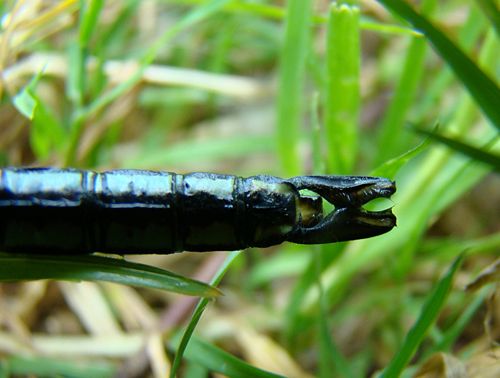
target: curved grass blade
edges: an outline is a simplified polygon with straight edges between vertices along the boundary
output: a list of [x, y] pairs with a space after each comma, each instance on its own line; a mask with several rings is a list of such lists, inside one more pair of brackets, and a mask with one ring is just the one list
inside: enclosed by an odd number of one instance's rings
[[432, 24], [428, 19], [417, 13], [404, 1], [396, 0], [379, 0], [383, 5], [394, 12], [420, 30], [432, 44], [437, 52], [448, 64], [452, 69], [457, 77], [465, 86], [471, 95], [487, 117], [496, 128], [500, 129], [500, 88], [458, 47], [445, 35]]
[[186, 359], [195, 362], [213, 372], [217, 372], [231, 378], [284, 378], [283, 376], [262, 370], [253, 366], [213, 345], [193, 336], [190, 340], [189, 346], [187, 347], [185, 355]]
[[2, 254], [0, 256], [0, 282], [5, 281], [35, 280], [48, 279], [78, 281], [82, 280], [91, 281], [105, 281], [138, 287], [159, 289], [187, 295], [207, 297], [215, 297], [220, 295], [220, 291], [210, 285], [157, 268], [142, 264], [129, 262], [123, 259], [105, 257], [92, 255], [86, 256], [43, 255], [35, 254]]
[[481, 271], [477, 277], [471, 282], [466, 285], [466, 290], [471, 291], [477, 290], [484, 286], [495, 282], [498, 283], [500, 282], [500, 257], [496, 261], [491, 264]]
[[403, 344], [389, 364], [384, 370], [380, 376], [381, 378], [398, 377], [411, 359], [429, 329], [435, 322], [439, 313], [444, 305], [445, 301], [452, 286], [454, 276], [461, 264], [464, 258], [464, 253], [456, 258], [451, 266], [438, 283], [431, 295], [427, 299], [416, 322], [407, 334]]
[[376, 176], [380, 176], [389, 178], [393, 179], [401, 168], [405, 165], [413, 158], [422, 152], [427, 147], [428, 143], [428, 138], [415, 147], [396, 157], [385, 162], [372, 171], [370, 175]]
[[59, 121], [54, 115], [50, 109], [36, 94], [36, 88], [45, 70], [41, 69], [30, 81], [27, 85], [14, 96], [13, 100], [13, 104], [21, 114], [32, 121], [32, 125], [30, 129], [30, 141], [31, 147], [37, 158], [41, 160], [46, 159], [52, 150], [62, 148], [65, 137], [65, 131]]
[[[208, 299], [204, 298], [199, 301], [199, 302], [195, 309], [192, 317], [183, 335], [176, 352], [170, 373], [170, 378], [175, 378], [178, 369], [187, 346], [192, 337], [195, 328], [199, 321], [204, 310], [208, 303]], [[239, 255], [242, 251], [236, 251], [229, 254], [226, 258], [223, 264], [213, 278], [211, 282], [212, 285], [217, 285], [222, 279], [231, 264]], [[229, 376], [233, 376], [232, 374], [228, 374]]]
[[[413, 125], [415, 131], [443, 144], [454, 150], [459, 152], [477, 161], [490, 165], [496, 172], [500, 172], [500, 156], [496, 154], [468, 144], [458, 139], [448, 137], [435, 131], [429, 131]], [[490, 145], [499, 139], [497, 135], [489, 144]]]

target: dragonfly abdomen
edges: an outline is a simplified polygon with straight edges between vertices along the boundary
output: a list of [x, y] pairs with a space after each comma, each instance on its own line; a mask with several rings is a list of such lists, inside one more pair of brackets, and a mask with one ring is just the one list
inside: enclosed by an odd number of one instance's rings
[[197, 251], [242, 249], [251, 246], [265, 246], [281, 243], [297, 223], [296, 200], [297, 193], [291, 186], [269, 175], [246, 179], [235, 176], [201, 173], [182, 175], [172, 173], [134, 170], [118, 170], [100, 173], [70, 169], [37, 168], [33, 169], [2, 169], [0, 183], [0, 249], [12, 251], [55, 253], [89, 253], [94, 251], [117, 253], [167, 253], [186, 250]]

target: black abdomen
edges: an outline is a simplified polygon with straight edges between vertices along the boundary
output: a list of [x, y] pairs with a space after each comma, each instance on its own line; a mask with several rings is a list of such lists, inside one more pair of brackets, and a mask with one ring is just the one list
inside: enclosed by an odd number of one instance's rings
[[241, 249], [250, 246], [265, 246], [282, 242], [288, 232], [294, 228], [297, 221], [296, 208], [296, 191], [289, 185], [269, 175], [245, 179], [234, 176], [199, 173], [184, 175], [163, 172], [120, 170], [99, 173], [78, 170], [42, 168], [38, 169], [5, 169], [0, 172], [0, 249], [11, 251], [55, 253], [88, 253], [97, 251], [116, 253], [166, 253], [187, 250], [196, 251]]

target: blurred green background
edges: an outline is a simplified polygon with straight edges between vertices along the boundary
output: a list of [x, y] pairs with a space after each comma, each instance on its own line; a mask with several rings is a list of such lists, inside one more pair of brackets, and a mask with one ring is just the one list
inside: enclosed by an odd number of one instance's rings
[[[210, 303], [197, 325], [206, 301], [192, 314], [197, 299], [159, 290], [98, 282], [35, 281], [0, 284], [0, 376], [166, 376], [294, 377], [443, 376], [452, 369], [467, 372], [470, 377], [499, 377], [500, 306], [498, 289], [500, 237], [500, 145], [498, 135], [500, 124], [500, 17], [498, 1], [424, 0], [410, 4], [403, 1], [249, 0], [188, 0], [62, 1], [26, 0], [1, 2], [0, 67], [0, 165], [75, 167], [89, 169], [139, 168], [178, 172], [207, 171], [240, 175], [271, 174], [283, 177], [310, 174], [352, 174], [385, 176], [397, 181], [398, 191], [389, 204], [398, 218], [398, 227], [386, 235], [366, 240], [320, 246], [285, 245], [240, 253], [180, 254], [169, 256], [144, 256], [130, 259], [207, 282], [224, 278], [218, 286], [225, 295]], [[181, 366], [171, 365], [187, 323], [195, 332], [184, 337], [189, 341]], [[5, 272], [13, 264], [8, 255], [0, 255]], [[26, 268], [43, 270], [43, 261]], [[80, 281], [80, 275], [64, 277]]]

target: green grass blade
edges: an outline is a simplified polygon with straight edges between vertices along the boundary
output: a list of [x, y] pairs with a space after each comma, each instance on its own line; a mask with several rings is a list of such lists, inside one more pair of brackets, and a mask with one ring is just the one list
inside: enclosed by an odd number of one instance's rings
[[259, 287], [270, 283], [278, 279], [286, 277], [291, 277], [299, 274], [303, 271], [304, 266], [308, 264], [310, 257], [307, 253], [298, 253], [293, 250], [291, 251], [284, 251], [281, 253], [270, 256], [266, 256], [266, 258], [256, 263], [249, 275], [246, 283], [250, 289], [254, 290]]
[[[441, 70], [426, 90], [425, 95], [413, 105], [412, 113], [415, 119], [424, 119], [429, 114], [434, 111], [436, 105], [442, 97], [443, 93], [453, 84], [454, 78], [453, 73], [449, 67], [445, 67], [445, 69]], [[458, 43], [469, 55], [481, 41], [483, 35], [487, 30], [486, 23], [482, 13], [475, 7], [471, 7], [466, 19], [457, 34], [457, 39]]]
[[[303, 328], [304, 320], [302, 310], [304, 299], [311, 288], [316, 288], [318, 275], [317, 270], [317, 256], [310, 254], [307, 262], [304, 266], [303, 270], [289, 297], [286, 310], [286, 325], [284, 335], [285, 342], [292, 348], [296, 345], [296, 338]], [[324, 269], [330, 265], [333, 261], [339, 257], [345, 246], [342, 242], [337, 244], [325, 245], [321, 246], [320, 251], [322, 264], [321, 268]]]
[[81, 7], [82, 16], [80, 24], [79, 37], [79, 43], [82, 48], [87, 48], [89, 44], [91, 38], [94, 32], [98, 31], [97, 23], [100, 13], [104, 5], [104, 0], [93, 0], [89, 1], [81, 1], [82, 6]]
[[[205, 298], [200, 300], [194, 311], [190, 321], [183, 335], [176, 352], [170, 373], [170, 378], [175, 378], [187, 346], [192, 338], [194, 330], [200, 319], [208, 303], [208, 299]], [[219, 269], [210, 283], [215, 286], [219, 284], [230, 266], [236, 258], [240, 255], [241, 251], [236, 251], [229, 254], [226, 258], [223, 265]]]
[[85, 95], [86, 75], [85, 63], [86, 61], [86, 51], [77, 44], [71, 44], [67, 50], [68, 62], [68, 73], [66, 83], [66, 95], [73, 107], [73, 111], [76, 115], [83, 105]]
[[[414, 266], [413, 256], [418, 238], [429, 222], [430, 217], [438, 214], [461, 195], [471, 189], [471, 187], [487, 174], [487, 170], [480, 166], [456, 158], [437, 167], [431, 166], [429, 170], [416, 171], [410, 167], [398, 177], [398, 192], [394, 198], [396, 214], [400, 221], [396, 230], [380, 237], [367, 240], [362, 240], [347, 244], [347, 251], [342, 255], [322, 273], [322, 281], [328, 296], [330, 306], [336, 304], [343, 295], [356, 274], [370, 263], [379, 263], [385, 259], [390, 259], [392, 270], [397, 269], [396, 274], [407, 273], [407, 269]], [[296, 317], [307, 315], [318, 308], [318, 299], [317, 292], [311, 290], [300, 298], [301, 312]], [[427, 163], [434, 163], [436, 156], [431, 152], [423, 161]]]
[[36, 98], [35, 93], [35, 89], [37, 85], [43, 74], [43, 71], [40, 71], [31, 79], [29, 83], [18, 92], [14, 97], [12, 102], [16, 109], [25, 117], [30, 120], [32, 120], [34, 116], [36, 108], [39, 103], [39, 99]]
[[141, 79], [144, 68], [150, 64], [154, 59], [159, 49], [172, 40], [177, 35], [184, 30], [200, 22], [218, 12], [229, 0], [213, 0], [202, 6], [191, 11], [177, 23], [165, 31], [152, 45], [143, 58], [140, 66], [137, 70], [131, 77], [91, 103], [86, 110], [86, 115], [91, 115], [105, 107], [136, 85]]
[[449, 258], [454, 255], [455, 251], [461, 248], [467, 251], [469, 257], [478, 254], [483, 254], [495, 251], [500, 250], [500, 233], [494, 233], [494, 234], [473, 239], [465, 238], [439, 238], [426, 240], [422, 243], [420, 252], [424, 255], [432, 256], [432, 258], [438, 257], [441, 258]]
[[68, 149], [65, 158], [65, 165], [74, 165], [80, 136], [83, 129], [83, 121], [103, 109], [117, 99], [133, 88], [141, 80], [145, 68], [152, 63], [159, 50], [163, 47], [182, 31], [200, 22], [218, 12], [229, 0], [213, 0], [205, 5], [195, 9], [190, 12], [174, 25], [166, 30], [152, 45], [143, 56], [137, 69], [128, 79], [123, 82], [94, 100], [84, 108], [78, 110], [73, 118], [73, 132], [69, 142]]
[[498, 5], [494, 0], [476, 0], [483, 12], [493, 25], [494, 28], [498, 36], [500, 37], [500, 13]]
[[360, 85], [359, 81], [360, 63], [359, 7], [333, 3], [330, 8], [327, 36], [327, 59], [325, 119], [325, 127], [327, 143], [327, 159], [328, 169], [330, 173], [346, 174], [352, 171], [357, 156], [358, 144], [358, 125], [360, 106]]
[[312, 152], [312, 160], [313, 174], [324, 174], [326, 170], [325, 162], [323, 156], [323, 152], [321, 140], [322, 140], [322, 126], [320, 120], [319, 114], [320, 110], [320, 97], [319, 93], [315, 93], [311, 102], [311, 133], [310, 141]]
[[399, 156], [395, 158], [388, 160], [378, 167], [371, 172], [371, 175], [374, 176], [386, 177], [392, 179], [394, 179], [399, 170], [406, 165], [409, 161], [423, 152], [428, 145], [428, 140], [425, 140], [415, 147], [411, 149]]
[[328, 378], [332, 376], [350, 378], [354, 378], [354, 375], [348, 362], [333, 340], [328, 321], [329, 317], [327, 301], [320, 278], [324, 268], [322, 252], [319, 247], [315, 247], [315, 254], [316, 276], [316, 283], [318, 287], [320, 308], [317, 315], [317, 325], [319, 344], [319, 378]]
[[36, 96], [33, 97], [37, 100], [37, 105], [33, 117], [30, 132], [30, 145], [34, 154], [40, 162], [45, 161], [55, 151], [62, 152], [67, 135], [66, 131], [52, 110], [42, 101]]
[[103, 57], [109, 55], [109, 51], [118, 43], [119, 44], [123, 39], [129, 25], [130, 25], [130, 21], [134, 16], [140, 3], [136, 1], [124, 1], [122, 7], [116, 17], [114, 22], [100, 29], [100, 38], [96, 40], [96, 55]]
[[68, 96], [72, 101], [75, 107], [75, 113], [81, 111], [80, 107], [83, 107], [88, 84], [88, 80], [86, 68], [86, 64], [88, 57], [90, 40], [97, 29], [97, 24], [99, 16], [104, 4], [103, 0], [94, 0], [88, 1], [80, 0], [79, 38], [77, 43], [70, 45], [69, 53], [69, 71], [67, 85], [67, 92]]
[[415, 12], [408, 4], [403, 1], [395, 0], [378, 0], [388, 8], [409, 22], [416, 28], [423, 32], [435, 48], [438, 53], [447, 63], [452, 69], [457, 77], [465, 86], [478, 105], [483, 111], [486, 116], [496, 128], [500, 129], [500, 89], [468, 56], [426, 18]]
[[38, 104], [36, 99], [30, 91], [26, 87], [13, 97], [13, 104], [18, 111], [24, 116], [29, 119], [33, 119], [34, 114], [36, 108]]
[[8, 362], [4, 359], [2, 360], [0, 360], [0, 378], [7, 378], [11, 377], [10, 368], [9, 370]]
[[29, 83], [14, 96], [13, 103], [17, 110], [24, 116], [32, 121], [30, 132], [30, 145], [36, 157], [41, 161], [49, 157], [50, 153], [55, 149], [59, 150], [63, 148], [65, 137], [65, 131], [57, 118], [35, 92], [36, 87], [44, 71], [40, 71], [37, 75], [32, 78]]
[[312, 0], [289, 0], [287, 7], [284, 43], [282, 49], [280, 59], [279, 86], [277, 104], [277, 146], [279, 156], [285, 175], [290, 176], [298, 175], [301, 171], [298, 150], [299, 132], [302, 121], [303, 88], [306, 65], [306, 57], [309, 50], [310, 29], [312, 9]]
[[[376, 161], [380, 164], [390, 158], [398, 155], [407, 144], [404, 140], [404, 125], [409, 111], [415, 102], [416, 96], [421, 84], [421, 80], [425, 66], [424, 62], [427, 50], [427, 45], [425, 40], [420, 36], [412, 39], [407, 51], [400, 77], [397, 81], [393, 97], [381, 123], [378, 142], [379, 146]], [[427, 0], [422, 5], [422, 9], [425, 14], [431, 13], [436, 6], [436, 0]], [[406, 140], [412, 133], [406, 133]]]
[[[452, 203], [464, 190], [470, 183], [474, 181], [474, 176], [479, 177], [483, 176], [487, 171], [470, 161], [463, 161], [463, 159], [454, 159], [460, 168], [456, 170], [450, 170], [450, 175], [441, 182], [441, 178], [435, 180], [433, 184], [429, 181], [425, 185], [435, 185], [432, 190], [427, 189], [426, 198], [423, 202], [418, 198], [414, 198], [417, 205], [412, 212], [401, 218], [413, 223], [412, 227], [407, 229], [408, 231], [405, 242], [399, 249], [392, 266], [393, 275], [402, 279], [410, 272], [414, 263], [419, 244], [428, 226], [429, 221], [433, 214], [437, 214], [445, 208], [446, 204]], [[440, 174], [444, 178], [448, 173], [441, 169]]]
[[464, 258], [463, 253], [455, 259], [455, 260], [443, 277], [438, 283], [434, 290], [425, 303], [417, 320], [406, 336], [405, 340], [399, 351], [384, 370], [381, 376], [383, 378], [388, 378], [399, 377], [401, 373], [408, 363], [430, 328], [436, 320], [444, 304], [453, 283], [453, 278]]
[[103, 5], [100, 0], [93, 0], [89, 2], [80, 0], [79, 38], [77, 43], [70, 45], [68, 51], [68, 78], [66, 82], [66, 91], [68, 99], [71, 101], [73, 107], [70, 122], [70, 134], [65, 155], [65, 165], [76, 165], [76, 151], [78, 147], [78, 143], [84, 127], [85, 114], [85, 101], [89, 79], [86, 65], [89, 53], [89, 41], [96, 28], [98, 18]]
[[129, 262], [119, 259], [92, 255], [78, 256], [73, 256], [29, 254], [11, 254], [1, 253], [0, 258], [0, 282], [11, 281], [33, 280], [48, 279], [78, 281], [82, 280], [91, 281], [105, 281], [138, 287], [159, 289], [187, 295], [213, 297], [220, 295], [219, 290], [207, 284], [181, 276], [165, 270], [147, 265]]
[[[463, 309], [456, 320], [442, 335], [434, 347], [425, 353], [427, 357], [439, 351], [449, 351], [463, 333], [465, 329], [471, 322], [474, 316], [484, 304], [491, 292], [490, 290], [482, 290], [478, 295], [474, 295], [471, 302], [467, 307]], [[426, 360], [425, 356], [423, 356], [422, 360]]]
[[232, 378], [285, 378], [280, 375], [265, 371], [255, 367], [232, 355], [213, 345], [193, 336], [186, 350], [185, 358], [207, 368], [210, 372], [216, 372]]
[[[500, 155], [494, 153], [471, 145], [456, 138], [452, 138], [439, 133], [435, 131], [429, 131], [419, 127], [415, 126], [412, 128], [419, 133], [428, 136], [432, 139], [447, 146], [452, 149], [461, 153], [477, 161], [479, 161], [491, 166], [496, 172], [500, 172]], [[491, 145], [500, 139], [497, 135], [492, 142], [487, 144]]]
[[[87, 93], [89, 81], [86, 69], [86, 64], [89, 53], [89, 45], [92, 37], [98, 29], [97, 24], [101, 11], [104, 5], [104, 0], [94, 0], [88, 1], [80, 0], [80, 11], [79, 30], [78, 43], [72, 44], [68, 52], [69, 58], [69, 69], [67, 85], [67, 92], [68, 96], [72, 101], [74, 106], [75, 118], [82, 109], [81, 108], [84, 104], [84, 99]], [[76, 129], [79, 122], [76, 118], [74, 121]], [[74, 131], [78, 134], [78, 129]]]
[[61, 376], [77, 378], [85, 378], [90, 377], [101, 378], [114, 377], [116, 373], [116, 368], [113, 364], [101, 361], [90, 361], [86, 362], [76, 361], [70, 361], [65, 358], [61, 358], [30, 356], [14, 356], [6, 359], [5, 364], [11, 376], [19, 376], [56, 377]]
[[211, 160], [228, 158], [241, 157], [254, 153], [272, 151], [274, 144], [274, 140], [268, 136], [250, 136], [242, 136], [196, 141], [190, 141], [182, 142], [172, 145], [167, 150], [163, 145], [152, 148], [148, 148], [134, 156], [129, 157], [124, 160], [123, 165], [129, 167], [150, 169], [157, 167], [179, 165], [188, 162], [204, 161]]
[[[269, 19], [282, 20], [286, 17], [286, 11], [283, 7], [262, 3], [258, 3], [253, 0], [240, 0], [236, 1], [232, 0], [224, 7], [224, 11], [235, 13], [240, 13], [248, 15], [253, 15]], [[362, 29], [374, 31], [381, 33], [396, 35], [421, 35], [418, 32], [410, 28], [397, 25], [378, 22], [373, 20], [368, 17], [361, 17], [360, 26]], [[208, 0], [170, 0], [173, 2], [181, 4], [185, 4], [196, 5], [205, 4]], [[315, 13], [312, 17], [312, 21], [316, 24], [323, 24], [328, 21], [328, 17], [322, 14]]]

